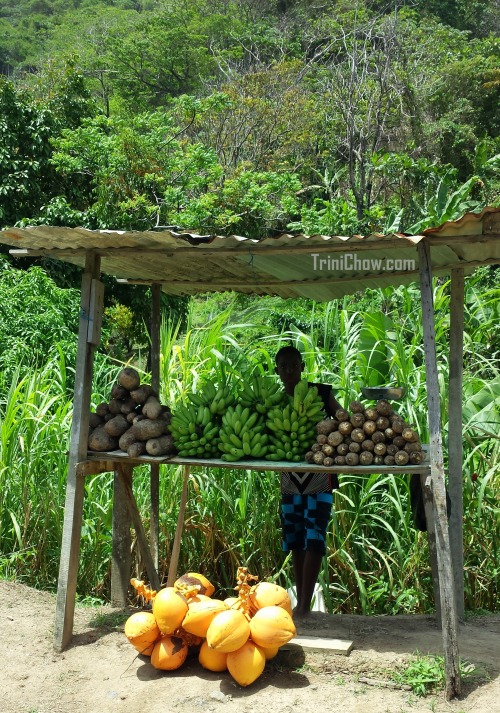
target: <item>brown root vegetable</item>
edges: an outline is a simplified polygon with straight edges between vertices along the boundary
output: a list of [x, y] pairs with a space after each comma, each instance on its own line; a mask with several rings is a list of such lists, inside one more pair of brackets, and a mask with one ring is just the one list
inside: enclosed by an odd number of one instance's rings
[[168, 427], [164, 421], [160, 420], [152, 420], [145, 418], [142, 420], [133, 423], [132, 429], [138, 441], [147, 441], [152, 438], [157, 438], [165, 434]]
[[110, 399], [109, 406], [109, 412], [115, 414], [115, 415], [121, 413], [121, 408], [123, 404], [123, 401], [118, 399]]
[[128, 457], [135, 458], [145, 454], [146, 450], [146, 443], [142, 441], [135, 441], [128, 447], [127, 451]]
[[376, 424], [377, 430], [383, 431], [390, 426], [390, 422], [388, 418], [384, 416], [379, 416], [376, 421]]
[[353, 413], [360, 413], [362, 414], [364, 410], [363, 404], [359, 401], [358, 400], [354, 400], [350, 402], [349, 406], [349, 410]]
[[327, 444], [323, 444], [321, 449], [325, 456], [332, 456], [334, 453], [334, 447], [326, 443]]
[[173, 437], [170, 435], [165, 435], [160, 437], [156, 438], [149, 439], [146, 443], [146, 449], [147, 453], [153, 456], [160, 456], [175, 453], [175, 447]]
[[354, 428], [350, 435], [352, 440], [359, 443], [362, 443], [365, 439], [366, 435], [363, 430], [364, 429], [358, 428]]
[[384, 463], [384, 456], [378, 455], [376, 455], [375, 454], [373, 463], [376, 465], [383, 465]]
[[386, 466], [390, 466], [395, 464], [395, 459], [394, 455], [386, 455], [384, 458], [384, 463]]
[[376, 420], [379, 416], [379, 414], [375, 408], [371, 407], [367, 409], [366, 409], [364, 413], [367, 420], [376, 421]]
[[341, 466], [346, 464], [346, 456], [338, 455], [337, 455], [334, 460], [335, 464]]
[[316, 442], [321, 445], [328, 443], [328, 439], [326, 435], [324, 434], [318, 434], [317, 439], [316, 437]]
[[390, 427], [389, 427], [384, 430], [384, 434], [387, 440], [392, 441], [396, 435], [392, 428]]
[[420, 439], [416, 431], [412, 428], [407, 427], [403, 430], [402, 435], [405, 440], [409, 442], [416, 442]]
[[150, 396], [146, 401], [142, 409], [142, 413], [148, 418], [152, 420], [156, 420], [162, 412], [162, 408], [161, 404], [158, 399], [154, 396]]
[[353, 427], [358, 428], [362, 427], [365, 422], [365, 417], [363, 413], [355, 412], [351, 417], [350, 421], [353, 426]]
[[390, 455], [394, 456], [398, 451], [399, 450], [397, 446], [392, 443], [391, 443], [387, 445], [387, 454]]
[[397, 446], [399, 450], [403, 449], [406, 443], [405, 439], [400, 435], [396, 435], [393, 439], [393, 444]]
[[135, 411], [128, 413], [126, 416], [127, 421], [131, 424], [133, 423], [138, 414]]
[[374, 454], [377, 455], [382, 456], [386, 454], [387, 450], [385, 443], [381, 442], [374, 444]]
[[123, 386], [117, 383], [112, 386], [110, 394], [110, 398], [120, 400], [124, 400], [130, 397], [129, 391]]
[[316, 443], [313, 443], [311, 447], [311, 451], [313, 454], [321, 450], [321, 446], [319, 443], [315, 442]]
[[309, 463], [313, 462], [314, 451], [307, 451], [305, 455], [305, 461]]
[[125, 415], [125, 416], [129, 414], [130, 413], [135, 412], [136, 404], [134, 400], [130, 398], [123, 400], [121, 408], [121, 413]]
[[425, 459], [425, 452], [421, 451], [414, 451], [409, 454], [410, 462], [411, 464], [418, 465], [422, 463]]
[[406, 465], [409, 461], [410, 457], [408, 453], [405, 451], [400, 450], [394, 455], [396, 465], [402, 466]]
[[118, 440], [108, 434], [103, 426], [99, 426], [93, 430], [88, 439], [88, 446], [89, 450], [103, 452], [116, 450], [118, 446]]
[[346, 456], [346, 464], [350, 466], [355, 466], [359, 464], [359, 456], [357, 453], [349, 452]]
[[328, 456], [327, 455], [324, 459], [323, 464], [325, 467], [329, 467], [333, 466], [334, 462], [334, 460], [332, 457]]
[[103, 417], [97, 414], [97, 413], [92, 412], [90, 413], [89, 422], [89, 426], [92, 430], [96, 428], [104, 423]]
[[364, 466], [370, 465], [373, 463], [374, 457], [373, 453], [372, 453], [368, 451], [363, 451], [360, 455], [359, 457], [360, 461], [360, 465], [366, 465]]
[[371, 452], [373, 452], [375, 443], [370, 439], [366, 439], [361, 443], [361, 447], [362, 451]]
[[322, 451], [321, 450], [316, 452], [315, 451], [313, 458], [313, 462], [318, 465], [322, 465], [325, 457]]
[[346, 436], [350, 435], [353, 429], [353, 424], [349, 421], [342, 421], [341, 423], [340, 421], [338, 428], [338, 432], [344, 436]]
[[363, 430], [366, 435], [371, 436], [377, 429], [375, 421], [371, 420], [366, 420], [363, 425]]
[[95, 410], [96, 414], [102, 417], [104, 417], [108, 412], [109, 414], [109, 407], [108, 403], [104, 402], [98, 405]]
[[336, 446], [338, 446], [344, 439], [343, 435], [338, 431], [334, 431], [328, 435], [328, 441], [329, 445]]
[[376, 431], [372, 434], [371, 438], [372, 440], [375, 444], [380, 443], [384, 443], [385, 441], [385, 434], [380, 431]]
[[105, 430], [110, 436], [119, 438], [122, 434], [130, 428], [130, 425], [122, 414], [119, 414], [105, 423], [104, 428]]
[[394, 432], [398, 434], [401, 434], [406, 427], [406, 425], [404, 421], [400, 419], [396, 419], [392, 421], [391, 426]]
[[128, 451], [129, 446], [136, 441], [136, 437], [131, 428], [130, 428], [122, 434], [119, 440], [119, 446], [120, 450], [124, 451]]
[[346, 421], [350, 421], [350, 416], [348, 412], [344, 409], [340, 409], [335, 412], [335, 419], [340, 422]]
[[103, 419], [105, 423], [110, 420], [114, 418], [116, 414], [112, 413], [108, 411], [106, 414]]
[[359, 453], [361, 450], [361, 445], [359, 442], [353, 441], [348, 447], [349, 452], [355, 453]]
[[140, 383], [140, 379], [139, 374], [134, 368], [130, 367], [126, 367], [120, 371], [117, 378], [118, 384], [122, 386], [130, 392], [137, 388]]
[[147, 384], [142, 384], [131, 391], [131, 396], [137, 404], [145, 404], [147, 400], [150, 396], [157, 396], [152, 386]]
[[406, 442], [403, 448], [406, 452], [410, 453], [414, 452], [418, 452], [422, 450], [422, 447], [420, 442]]
[[337, 422], [335, 419], [329, 418], [321, 421], [317, 423], [315, 427], [318, 434], [322, 434], [327, 435], [335, 429]]
[[377, 402], [376, 407], [375, 407], [378, 414], [384, 416], [388, 416], [390, 415], [392, 411], [392, 407], [390, 403], [387, 401], [382, 399]]
[[350, 444], [345, 443], [341, 443], [337, 446], [336, 450], [338, 455], [345, 456], [349, 451]]

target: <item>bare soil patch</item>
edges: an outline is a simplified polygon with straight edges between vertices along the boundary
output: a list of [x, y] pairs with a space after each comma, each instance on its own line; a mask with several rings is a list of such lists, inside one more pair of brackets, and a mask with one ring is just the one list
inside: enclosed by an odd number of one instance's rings
[[77, 607], [72, 645], [60, 654], [53, 653], [52, 642], [55, 596], [20, 585], [0, 581], [0, 621], [2, 634], [0, 642], [3, 664], [2, 713], [175, 713], [240, 713], [243, 708], [256, 713], [306, 713], [326, 710], [347, 713], [418, 713], [433, 711], [492, 713], [500, 710], [500, 614], [475, 618], [460, 625], [459, 639], [460, 655], [489, 672], [489, 681], [483, 677], [464, 682], [462, 699], [447, 703], [441, 692], [421, 699], [408, 691], [367, 685], [359, 682], [359, 677], [386, 681], [388, 672], [404, 662], [414, 652], [442, 654], [442, 636], [432, 617], [418, 616], [386, 617], [336, 616], [314, 612], [298, 629], [300, 634], [353, 639], [354, 648], [349, 657], [304, 652], [300, 650], [280, 651], [278, 657], [267, 664], [264, 674], [249, 688], [239, 687], [228, 674], [213, 674], [202, 669], [194, 656], [177, 672], [157, 672], [144, 657], [137, 657], [123, 634], [123, 613], [108, 607]]

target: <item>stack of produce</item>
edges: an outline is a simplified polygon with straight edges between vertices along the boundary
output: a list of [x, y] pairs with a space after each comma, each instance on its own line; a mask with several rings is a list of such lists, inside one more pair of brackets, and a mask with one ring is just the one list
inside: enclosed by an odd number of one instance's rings
[[206, 381], [197, 393], [191, 393], [188, 397], [191, 403], [186, 405], [180, 404], [175, 410], [171, 419], [170, 428], [179, 456], [184, 457], [214, 458], [220, 456], [219, 449], [220, 440], [219, 435], [223, 415], [234, 402], [234, 397], [229, 386], [225, 385], [218, 387], [211, 381]]
[[392, 466], [417, 465], [423, 462], [425, 455], [417, 431], [395, 412], [387, 400], [379, 400], [374, 407], [364, 407], [360, 401], [352, 401], [349, 406], [349, 411], [342, 409], [338, 410], [333, 419], [326, 419], [318, 423], [316, 427], [317, 434], [315, 442], [305, 456], [306, 461], [325, 466], [339, 465], [358, 466], [381, 465]]
[[290, 397], [290, 402], [284, 407], [274, 407], [268, 413], [266, 424], [270, 434], [270, 443], [266, 459], [276, 461], [286, 461], [301, 462], [309, 448], [315, 432], [315, 425], [320, 418], [324, 417], [324, 406], [323, 401], [319, 395], [316, 387], [309, 387], [307, 381], [301, 380], [295, 387], [293, 397]]
[[228, 407], [222, 418], [221, 428], [219, 434], [219, 448], [222, 454], [222, 459], [229, 461], [236, 461], [247, 457], [262, 458], [267, 454], [268, 435], [265, 431], [265, 425], [264, 418], [256, 410], [252, 412], [249, 406], [245, 407], [239, 402], [235, 407]]
[[169, 455], [175, 453], [175, 447], [169, 426], [172, 414], [168, 406], [161, 404], [157, 394], [149, 384], [141, 384], [138, 372], [130, 366], [121, 370], [111, 391], [110, 401], [99, 404], [95, 411], [90, 414], [88, 448], [92, 451], [111, 451], [119, 449], [126, 452], [131, 457], [137, 457], [146, 453], [153, 456]]
[[237, 578], [237, 596], [225, 600], [211, 599], [215, 587], [202, 575], [197, 573], [189, 573], [178, 579], [172, 587], [163, 588], [157, 592], [150, 590], [137, 580], [131, 580], [138, 593], [152, 603], [152, 611], [142, 611], [132, 614], [125, 624], [125, 635], [140, 654], [150, 657], [151, 663], [156, 669], [171, 670], [179, 668], [186, 659], [190, 651], [197, 651], [200, 664], [209, 671], [221, 672], [227, 670], [241, 686], [247, 686], [257, 679], [264, 670], [265, 662], [276, 655], [279, 648], [295, 636], [296, 632], [291, 615], [291, 604], [286, 590], [277, 585], [265, 582], [249, 585], [256, 578], [244, 568], [239, 568]]

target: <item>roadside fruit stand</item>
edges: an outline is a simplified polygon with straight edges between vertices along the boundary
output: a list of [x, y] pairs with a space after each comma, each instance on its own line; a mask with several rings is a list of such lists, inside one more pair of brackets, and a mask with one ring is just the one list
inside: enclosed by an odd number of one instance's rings
[[[177, 463], [184, 468], [184, 487], [174, 548], [179, 547], [189, 471], [192, 464], [260, 470], [327, 470], [331, 472], [412, 473], [420, 475], [425, 503], [437, 615], [442, 625], [447, 699], [461, 694], [457, 634], [459, 617], [463, 614], [462, 469], [462, 391], [464, 275], [478, 266], [500, 263], [500, 208], [487, 208], [478, 214], [466, 214], [460, 220], [423, 231], [422, 235], [314, 236], [283, 234], [258, 240], [235, 236], [205, 236], [168, 230], [135, 232], [42, 226], [6, 229], [0, 237], [14, 256], [46, 256], [83, 267], [74, 403], [53, 646], [60, 651], [71, 641], [77, 585], [85, 475], [114, 471], [112, 596], [116, 602], [126, 599], [130, 576], [130, 563], [127, 557], [127, 532], [133, 523], [152, 587], [158, 588], [158, 483], [159, 463]], [[429, 429], [428, 459], [420, 462], [403, 448], [387, 454], [387, 448], [369, 449], [338, 451], [347, 421], [336, 417], [338, 425], [325, 437], [304, 461], [294, 459], [293, 447], [276, 454], [276, 461], [258, 457], [260, 440], [230, 445], [215, 459], [213, 453], [191, 455], [187, 446], [177, 456], [155, 455], [140, 445], [129, 455], [128, 447], [151, 440], [136, 438], [125, 450], [112, 448], [89, 453], [90, 406], [94, 350], [99, 343], [104, 291], [101, 272], [128, 283], [152, 285], [152, 389], [159, 391], [159, 357], [160, 291], [176, 296], [233, 290], [247, 294], [306, 298], [318, 301], [333, 300], [364, 289], [419, 282], [421, 291]], [[432, 276], [451, 275], [448, 471], [451, 514], [448, 524], [435, 341]], [[147, 541], [132, 490], [132, 475], [135, 464], [151, 463], [151, 543]], [[239, 414], [229, 413], [223, 429], [234, 435]], [[175, 578], [176, 560], [173, 552], [169, 577]], [[364, 430], [347, 444], [366, 441]], [[238, 459], [230, 461], [232, 446], [238, 450]], [[363, 420], [358, 429], [370, 420], [363, 406]], [[398, 463], [405, 459], [400, 450], [411, 456], [406, 464]], [[154, 444], [158, 454], [166, 443]], [[407, 443], [418, 443], [409, 432]], [[124, 426], [121, 418], [117, 420], [117, 431]], [[151, 401], [150, 414], [159, 408]], [[160, 439], [168, 434], [160, 433], [151, 439]], [[384, 457], [383, 464], [374, 457]]]

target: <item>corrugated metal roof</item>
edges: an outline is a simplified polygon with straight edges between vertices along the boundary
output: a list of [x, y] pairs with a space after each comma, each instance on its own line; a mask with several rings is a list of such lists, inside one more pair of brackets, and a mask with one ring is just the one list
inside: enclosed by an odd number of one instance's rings
[[448, 274], [453, 267], [462, 267], [471, 272], [478, 265], [500, 263], [500, 208], [488, 207], [478, 214], [468, 213], [459, 220], [445, 223], [415, 236], [401, 234], [358, 236], [337, 236], [290, 234], [286, 233], [258, 240], [237, 236], [203, 236], [188, 232], [162, 231], [120, 231], [42, 226], [8, 229], [0, 233], [0, 241], [15, 248], [15, 255], [20, 250], [83, 266], [87, 251], [94, 251], [101, 256], [101, 271], [118, 278], [147, 283], [160, 282], [164, 292], [174, 295], [190, 295], [202, 292], [233, 290], [249, 294], [304, 297], [319, 301], [334, 299], [360, 290], [409, 283], [419, 279], [417, 245], [424, 237], [431, 245], [431, 255], [434, 275]]

